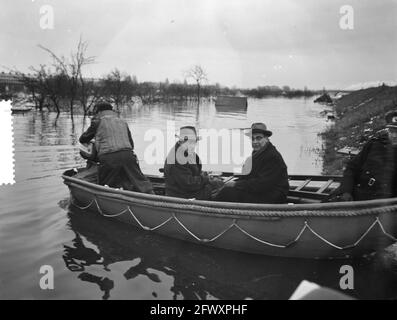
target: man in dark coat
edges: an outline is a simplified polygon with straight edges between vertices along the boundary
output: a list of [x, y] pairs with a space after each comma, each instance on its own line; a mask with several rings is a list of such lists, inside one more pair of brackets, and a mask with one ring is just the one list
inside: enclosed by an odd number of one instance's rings
[[252, 156], [247, 159], [243, 167], [243, 176], [234, 181], [227, 182], [219, 193], [214, 195], [214, 201], [220, 201], [250, 203], [270, 203], [274, 204], [287, 202], [287, 198], [289, 187], [287, 167], [281, 155], [269, 140], [269, 138], [272, 134], [263, 123], [254, 123], [251, 128], [250, 136], [251, 136], [253, 149]]
[[211, 193], [215, 187], [220, 186], [220, 182], [208, 175], [207, 172], [202, 171], [202, 165], [199, 157], [194, 150], [199, 139], [195, 127], [191, 126], [185, 126], [180, 129], [179, 141], [175, 145], [170, 151], [166, 159], [164, 166], [164, 173], [166, 193], [167, 196], [186, 198], [190, 199], [194, 198], [198, 200], [209, 200], [211, 197]]
[[351, 201], [368, 200], [395, 197], [397, 196], [397, 111], [393, 111], [386, 114], [386, 130], [383, 130], [365, 144], [361, 152], [350, 161], [345, 168], [341, 185], [334, 193], [334, 197], [331, 196], [331, 200], [342, 201]]
[[82, 144], [88, 143], [95, 138], [95, 144], [98, 160], [99, 158], [98, 177], [98, 183], [102, 185], [107, 185], [110, 187], [122, 187], [123, 189], [147, 193], [153, 193], [153, 189], [151, 184], [142, 173], [138, 163], [137, 157], [133, 151], [134, 145], [128, 125], [125, 121], [121, 120], [113, 110], [111, 105], [107, 103], [99, 103], [94, 108], [95, 115], [92, 120], [89, 128], [81, 136], [79, 140]]

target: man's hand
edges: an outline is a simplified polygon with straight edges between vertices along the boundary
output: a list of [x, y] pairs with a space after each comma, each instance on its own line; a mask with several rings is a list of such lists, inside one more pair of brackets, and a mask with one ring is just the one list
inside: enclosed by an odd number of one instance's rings
[[341, 199], [343, 201], [352, 201], [354, 200], [352, 195], [350, 193], [346, 192], [342, 194]]
[[[223, 183], [223, 180], [215, 177], [215, 179], [222, 180], [222, 182], [217, 182], [222, 186], [215, 189], [211, 192], [211, 198], [213, 199], [222, 191], [224, 187], [234, 187], [236, 183], [233, 178], [225, 183]], [[210, 177], [213, 179], [214, 179], [214, 177]]]
[[222, 187], [224, 184], [223, 179], [219, 177], [215, 176], [211, 176], [210, 174], [209, 179], [209, 183], [213, 186], [217, 187], [218, 188]]

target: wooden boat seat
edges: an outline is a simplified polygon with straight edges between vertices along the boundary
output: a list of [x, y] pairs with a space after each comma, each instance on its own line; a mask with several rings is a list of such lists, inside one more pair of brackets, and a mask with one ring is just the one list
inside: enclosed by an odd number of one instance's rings
[[[288, 202], [297, 204], [308, 203], [320, 203], [326, 199], [332, 191], [336, 189], [339, 185], [341, 180], [341, 176], [326, 176], [304, 175], [289, 175], [290, 189], [288, 197]], [[164, 194], [164, 182], [163, 177], [159, 177], [154, 175], [152, 176], [148, 176], [154, 186], [156, 194]], [[224, 178], [233, 176], [234, 174], [230, 172], [223, 172], [219, 174]], [[160, 167], [159, 172], [164, 174], [164, 169]], [[234, 175], [237, 177], [240, 175]]]
[[[331, 192], [339, 186], [341, 178], [341, 176], [327, 176], [289, 175], [290, 190], [288, 196], [288, 202], [297, 204], [314, 203], [320, 203], [326, 199]], [[66, 175], [70, 174], [72, 176], [89, 182], [96, 183], [96, 169], [93, 165], [89, 170], [80, 170], [76, 172], [72, 170], [67, 171]], [[146, 175], [151, 182], [155, 193], [159, 195], [165, 195], [165, 190], [164, 177], [159, 175]], [[219, 176], [226, 178], [231, 178], [234, 174], [230, 172], [222, 172]], [[162, 168], [158, 171], [165, 172]]]

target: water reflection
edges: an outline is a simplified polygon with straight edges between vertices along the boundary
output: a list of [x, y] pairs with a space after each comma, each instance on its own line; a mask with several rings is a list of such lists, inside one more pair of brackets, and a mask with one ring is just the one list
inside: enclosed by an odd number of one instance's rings
[[231, 110], [227, 107], [221, 106], [217, 106], [216, 108], [216, 112], [217, 116], [229, 116], [230, 118], [237, 117], [246, 117], [247, 113], [247, 109], [240, 109], [242, 110], [236, 109]]
[[78, 277], [80, 280], [96, 284], [99, 286], [100, 290], [104, 292], [102, 299], [106, 300], [109, 299], [110, 295], [110, 291], [114, 286], [114, 282], [108, 278], [104, 277], [96, 276], [86, 272], [82, 272]]
[[[355, 273], [355, 289], [347, 293], [360, 298], [373, 297], [397, 297], [397, 288], [390, 290], [397, 282], [396, 275], [386, 261], [392, 261], [384, 254], [358, 260], [344, 260], [320, 261], [297, 259], [284, 259], [245, 254], [207, 247], [176, 240], [139, 230], [133, 227], [72, 207], [68, 208], [69, 226], [75, 234], [75, 238], [70, 244], [65, 245], [63, 257], [69, 270], [78, 273], [79, 280], [97, 283], [103, 294], [103, 299], [112, 298], [112, 292], [119, 290], [111, 279], [118, 276], [114, 273], [120, 272], [125, 282], [137, 281], [142, 277], [146, 279], [146, 286], [153, 289], [152, 293], [147, 292], [143, 298], [150, 299], [158, 297], [167, 297], [167, 293], [172, 292], [172, 299], [288, 299], [303, 278], [339, 290], [340, 268], [343, 264], [353, 265]], [[135, 298], [132, 292], [124, 291], [125, 298]], [[120, 270], [115, 272], [113, 266], [121, 263], [124, 267]], [[95, 269], [90, 273], [86, 271], [87, 266], [99, 266]], [[384, 273], [381, 279], [375, 275], [374, 270]], [[102, 275], [105, 269], [108, 275]], [[169, 284], [164, 288], [164, 282]]]
[[76, 231], [75, 233], [75, 237], [73, 240], [71, 245], [64, 245], [63, 259], [67, 268], [73, 272], [79, 272], [78, 278], [82, 281], [97, 284], [99, 288], [103, 293], [102, 299], [109, 299], [110, 295], [110, 290], [114, 288], [114, 282], [107, 277], [103, 277], [89, 273], [90, 272], [85, 272], [86, 267], [94, 265], [103, 265], [103, 258], [93, 249], [85, 246], [81, 237]]

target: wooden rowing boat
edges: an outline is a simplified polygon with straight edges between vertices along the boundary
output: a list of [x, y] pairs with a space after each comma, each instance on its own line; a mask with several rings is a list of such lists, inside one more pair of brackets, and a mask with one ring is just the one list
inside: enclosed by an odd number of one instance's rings
[[[108, 218], [114, 218], [144, 230], [151, 231], [174, 238], [208, 245], [219, 248], [273, 256], [308, 258], [334, 258], [357, 257], [382, 249], [396, 241], [395, 235], [397, 230], [397, 198], [355, 202], [335, 203], [321, 203], [331, 190], [339, 185], [340, 176], [312, 176], [290, 175], [290, 190], [288, 204], [246, 204], [226, 203], [177, 198], [164, 196], [164, 182], [161, 176], [149, 176], [154, 186], [156, 195], [145, 194], [111, 188], [93, 183], [95, 179], [96, 167], [90, 169], [68, 170], [63, 175], [64, 182], [71, 190], [72, 204], [83, 210], [92, 210]], [[231, 176], [224, 172], [223, 177]]]
[[31, 111], [35, 106], [33, 102], [29, 99], [17, 99], [12, 102], [12, 106], [11, 109], [12, 113], [22, 113]]
[[11, 108], [12, 113], [22, 113], [31, 111], [34, 108], [30, 106], [16, 106]]
[[227, 112], [227, 113], [231, 112], [238, 113], [246, 113], [248, 108], [247, 97], [229, 96], [218, 96], [215, 101], [215, 107], [217, 112], [221, 112], [222, 113]]

